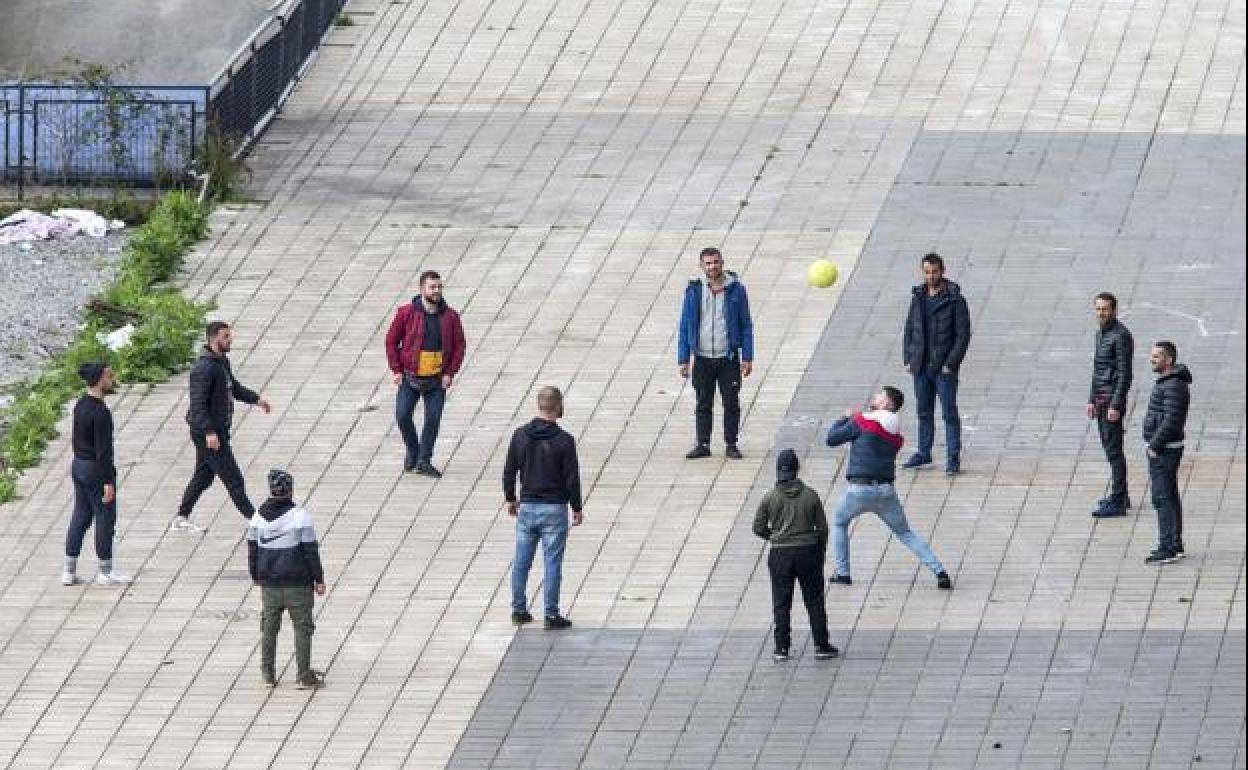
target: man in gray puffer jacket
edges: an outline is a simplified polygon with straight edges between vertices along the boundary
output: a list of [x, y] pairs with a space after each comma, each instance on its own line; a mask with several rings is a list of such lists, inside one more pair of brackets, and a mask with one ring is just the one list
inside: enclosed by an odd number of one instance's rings
[[753, 522], [753, 532], [771, 544], [768, 560], [773, 602], [775, 647], [774, 660], [781, 662], [788, 659], [791, 640], [790, 616], [795, 579], [800, 586], [812, 630], [816, 661], [836, 658], [840, 652], [830, 644], [824, 605], [823, 568], [828, 536], [828, 526], [823, 504], [818, 494], [798, 479], [799, 461], [794, 450], [784, 449], [777, 457], [777, 482], [760, 503]]

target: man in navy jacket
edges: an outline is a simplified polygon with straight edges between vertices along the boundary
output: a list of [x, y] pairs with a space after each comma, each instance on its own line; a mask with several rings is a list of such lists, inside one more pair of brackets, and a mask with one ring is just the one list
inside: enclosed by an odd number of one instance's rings
[[690, 459], [708, 457], [712, 426], [714, 393], [717, 386], [723, 402], [725, 453], [728, 458], [741, 459], [737, 445], [740, 417], [739, 394], [742, 378], [751, 375], [753, 358], [753, 328], [747, 293], [734, 272], [725, 271], [722, 254], [716, 247], [702, 249], [700, 260], [704, 278], [690, 280], [685, 292], [678, 335], [678, 363], [681, 376], [687, 379], [691, 375], [696, 398], [695, 419], [697, 444], [685, 456]]
[[894, 486], [896, 456], [905, 442], [899, 430], [900, 419], [897, 413], [904, 403], [904, 396], [897, 388], [886, 386], [871, 398], [867, 412], [848, 411], [830, 427], [826, 442], [830, 448], [850, 442], [851, 447], [846, 473], [848, 486], [835, 511], [832, 527], [834, 555], [836, 572], [829, 582], [851, 585], [848, 533], [849, 524], [862, 513], [873, 512], [887, 525], [900, 542], [910, 550], [936, 575], [939, 589], [952, 589], [951, 579], [925, 540], [910, 528]]

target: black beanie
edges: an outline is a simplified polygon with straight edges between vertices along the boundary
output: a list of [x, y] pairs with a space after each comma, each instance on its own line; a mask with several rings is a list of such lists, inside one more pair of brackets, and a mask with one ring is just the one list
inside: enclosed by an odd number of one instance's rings
[[291, 474], [284, 470], [278, 469], [271, 469], [268, 474], [268, 483], [271, 496], [281, 498], [287, 498], [291, 496], [293, 492], [293, 478]]
[[790, 481], [796, 478], [800, 467], [800, 463], [796, 454], [792, 449], [784, 449], [778, 454], [777, 461], [777, 481], [780, 482]]
[[78, 375], [88, 386], [92, 387], [98, 384], [107, 366], [105, 363], [98, 361], [83, 363], [78, 369]]

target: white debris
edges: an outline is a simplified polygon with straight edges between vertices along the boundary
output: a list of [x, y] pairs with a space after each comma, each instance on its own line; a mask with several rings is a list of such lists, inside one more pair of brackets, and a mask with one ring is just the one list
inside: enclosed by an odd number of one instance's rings
[[93, 237], [104, 237], [112, 230], [124, 229], [124, 223], [119, 220], [109, 221], [92, 211], [84, 209], [57, 209], [49, 215], [28, 209], [22, 209], [0, 221], [0, 244], [17, 243], [68, 238], [83, 233]]
[[133, 324], [128, 323], [124, 326], [109, 333], [98, 333], [97, 338], [101, 343], [105, 345], [112, 351], [116, 351], [128, 345], [135, 330]]

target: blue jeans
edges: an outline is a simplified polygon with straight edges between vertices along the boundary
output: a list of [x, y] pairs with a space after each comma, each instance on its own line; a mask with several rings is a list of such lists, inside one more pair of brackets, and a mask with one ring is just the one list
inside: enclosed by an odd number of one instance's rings
[[[406, 456], [405, 465], [410, 468], [418, 464], [431, 462], [445, 402], [446, 393], [439, 380], [435, 387], [425, 392], [418, 389], [410, 375], [405, 375], [404, 380], [399, 384], [396, 397], [396, 420], [406, 448]], [[424, 419], [419, 437], [412, 419], [417, 402], [424, 398]]]
[[933, 373], [924, 368], [913, 376], [918, 423], [918, 453], [926, 457], [931, 457], [934, 440], [934, 406], [936, 398], [940, 400], [945, 432], [948, 458], [959, 458], [961, 449], [960, 434], [961, 430], [960, 417], [957, 406], [957, 396], [958, 378], [956, 374]]
[[837, 575], [850, 576], [850, 560], [848, 534], [849, 523], [865, 512], [873, 512], [887, 525], [900, 542], [910, 550], [933, 573], [941, 573], [944, 568], [924, 539], [910, 529], [903, 507], [892, 484], [849, 484], [834, 513], [833, 536], [834, 557]]
[[117, 512], [116, 498], [108, 504], [102, 501], [104, 484], [95, 477], [94, 463], [74, 457], [71, 466], [71, 475], [74, 491], [74, 505], [70, 524], [67, 531], [65, 552], [66, 556], [77, 558], [80, 554], [87, 529], [94, 525], [95, 552], [98, 559], [106, 562], [111, 560]]
[[544, 612], [547, 617], [558, 615], [562, 564], [569, 528], [568, 508], [566, 504], [539, 503], [520, 503], [516, 524], [516, 547], [511, 578], [512, 600], [512, 611], [525, 611], [527, 607], [526, 591], [528, 575], [540, 540], [542, 546], [544, 565], [543, 589], [544, 597]]

